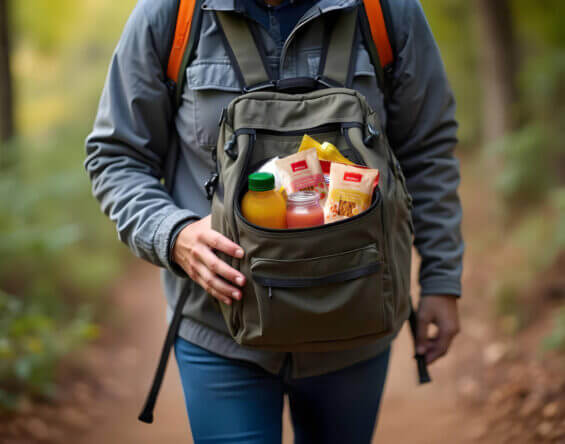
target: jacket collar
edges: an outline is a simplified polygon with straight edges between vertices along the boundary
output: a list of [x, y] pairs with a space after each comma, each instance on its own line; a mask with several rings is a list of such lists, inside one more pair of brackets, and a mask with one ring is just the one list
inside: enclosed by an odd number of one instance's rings
[[[353, 7], [357, 5], [360, 0], [319, 0], [317, 4], [309, 11], [305, 14], [309, 16], [312, 14], [323, 14], [331, 11]], [[245, 9], [243, 3], [237, 0], [206, 0], [203, 5], [203, 9], [219, 11], [231, 11], [245, 14]]]

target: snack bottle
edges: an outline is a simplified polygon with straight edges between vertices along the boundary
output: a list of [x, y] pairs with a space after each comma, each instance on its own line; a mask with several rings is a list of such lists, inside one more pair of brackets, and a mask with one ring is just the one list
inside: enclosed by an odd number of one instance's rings
[[253, 224], [266, 228], [279, 229], [286, 229], [286, 203], [281, 193], [275, 190], [275, 180], [273, 174], [269, 173], [259, 172], [250, 174], [248, 180], [248, 192], [244, 195], [241, 206], [243, 217]]
[[313, 191], [300, 191], [289, 195], [287, 202], [287, 224], [288, 228], [302, 228], [318, 226], [324, 224], [324, 215], [323, 210], [320, 204], [320, 198], [318, 193]]

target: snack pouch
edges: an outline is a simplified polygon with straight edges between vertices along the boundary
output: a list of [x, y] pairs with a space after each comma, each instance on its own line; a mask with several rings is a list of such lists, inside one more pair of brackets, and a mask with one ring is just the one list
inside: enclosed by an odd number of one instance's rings
[[315, 191], [319, 193], [321, 206], [323, 206], [327, 197], [327, 185], [324, 178], [316, 149], [313, 148], [308, 150], [302, 151], [275, 161], [282, 184], [287, 194], [290, 194], [299, 191]]
[[353, 165], [353, 163], [348, 159], [341, 154], [337, 147], [327, 141], [321, 144], [318, 141], [306, 134], [302, 138], [301, 144], [299, 148], [299, 152], [313, 148], [316, 148], [319, 160], [324, 161], [336, 162]]
[[328, 197], [324, 209], [325, 223], [329, 223], [345, 219], [359, 214], [369, 208], [371, 201], [374, 188], [377, 186], [379, 178], [379, 171], [376, 169], [361, 168], [356, 166], [337, 163], [332, 163], [330, 170], [330, 181]]

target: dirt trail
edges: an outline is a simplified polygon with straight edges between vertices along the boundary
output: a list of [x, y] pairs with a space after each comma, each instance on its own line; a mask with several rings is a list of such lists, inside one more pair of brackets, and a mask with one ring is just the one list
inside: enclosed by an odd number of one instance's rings
[[[113, 343], [107, 361], [123, 362], [111, 370], [108, 375], [101, 375], [106, 381], [105, 386], [118, 388], [115, 398], [103, 403], [103, 413], [96, 427], [82, 433], [75, 442], [79, 444], [168, 443], [191, 442], [188, 421], [186, 417], [176, 363], [171, 359], [157, 408], [155, 423], [150, 426], [139, 423], [136, 419], [153, 372], [165, 331], [165, 308], [157, 270], [147, 265], [139, 263], [115, 287], [117, 310], [123, 314], [122, 331], [117, 333], [118, 339], [106, 338]], [[422, 444], [443, 443], [465, 443], [471, 435], [470, 424], [457, 407], [457, 397], [455, 387], [455, 365], [459, 353], [454, 353], [431, 370], [436, 383], [423, 387], [417, 387], [415, 366], [412, 357], [411, 339], [406, 328], [396, 342], [378, 428], [373, 442]], [[284, 444], [292, 443], [292, 432], [286, 411], [285, 413]]]

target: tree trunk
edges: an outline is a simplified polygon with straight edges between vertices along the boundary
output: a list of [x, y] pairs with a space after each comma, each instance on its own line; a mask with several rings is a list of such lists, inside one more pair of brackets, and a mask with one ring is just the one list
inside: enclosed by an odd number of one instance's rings
[[4, 142], [11, 138], [14, 134], [13, 97], [10, 63], [10, 51], [8, 22], [9, 22], [8, 14], [9, 0], [0, 0], [0, 143]]
[[513, 110], [516, 98], [516, 74], [517, 70], [516, 49], [516, 44], [510, 6], [508, 0], [475, 0], [477, 13], [479, 37], [479, 56], [482, 96], [482, 125], [484, 142], [491, 142], [506, 134], [513, 126]]

